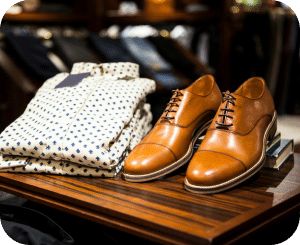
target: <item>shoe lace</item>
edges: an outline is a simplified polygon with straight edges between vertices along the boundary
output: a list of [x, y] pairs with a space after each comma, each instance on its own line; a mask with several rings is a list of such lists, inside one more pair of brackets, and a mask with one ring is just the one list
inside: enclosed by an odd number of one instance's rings
[[174, 106], [180, 107], [179, 106], [177, 102], [182, 100], [177, 96], [182, 96], [183, 94], [180, 90], [176, 89], [178, 90], [172, 90], [173, 94], [173, 95], [170, 100], [170, 102], [166, 105], [170, 106], [163, 112], [167, 112], [166, 116], [162, 116], [163, 119], [167, 119], [168, 120], [176, 118], [174, 117], [168, 116], [168, 113], [171, 112], [177, 112], [177, 111], [173, 109], [173, 105]]
[[221, 114], [218, 114], [218, 116], [223, 117], [223, 122], [220, 122], [216, 121], [216, 123], [218, 126], [225, 127], [229, 127], [234, 125], [231, 123], [229, 124], [225, 123], [226, 118], [230, 118], [232, 119], [234, 118], [226, 113], [229, 112], [234, 112], [234, 110], [227, 107], [231, 104], [235, 106], [235, 102], [233, 101], [237, 99], [229, 92], [222, 92], [223, 96], [222, 103], [227, 102], [224, 108], [221, 108], [219, 109], [225, 112]]

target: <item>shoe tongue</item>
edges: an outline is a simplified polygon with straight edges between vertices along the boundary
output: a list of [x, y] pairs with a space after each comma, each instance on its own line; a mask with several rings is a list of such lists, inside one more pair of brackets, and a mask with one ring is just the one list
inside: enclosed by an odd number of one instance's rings
[[228, 94], [232, 94], [231, 93], [228, 89], [225, 93], [227, 94], [223, 95], [224, 97], [228, 97], [227, 93]]

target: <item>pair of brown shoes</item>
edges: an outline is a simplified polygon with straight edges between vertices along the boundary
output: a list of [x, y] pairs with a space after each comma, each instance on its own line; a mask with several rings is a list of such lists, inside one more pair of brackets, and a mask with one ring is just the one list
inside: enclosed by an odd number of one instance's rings
[[[137, 182], [149, 181], [165, 175], [171, 172], [190, 161], [187, 170], [184, 185], [188, 191], [205, 194], [215, 193], [229, 189], [246, 180], [260, 170], [264, 163], [267, 141], [273, 138], [277, 129], [277, 117], [272, 97], [263, 79], [255, 77], [248, 80], [233, 93], [223, 93], [223, 99], [219, 89], [212, 76], [203, 76], [187, 88], [183, 90], [175, 90], [173, 95], [166, 109], [149, 134], [131, 152], [125, 162], [123, 177], [126, 181]], [[206, 134], [199, 148], [193, 157], [193, 148], [196, 141], [206, 130]]]

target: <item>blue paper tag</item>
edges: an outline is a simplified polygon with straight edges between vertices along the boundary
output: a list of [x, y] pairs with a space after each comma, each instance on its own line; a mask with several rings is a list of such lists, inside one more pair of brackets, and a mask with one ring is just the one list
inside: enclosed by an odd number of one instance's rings
[[70, 75], [66, 78], [60, 83], [55, 87], [55, 89], [58, 88], [69, 87], [73, 87], [79, 84], [82, 80], [90, 75], [90, 73], [83, 73], [79, 74], [76, 74]]

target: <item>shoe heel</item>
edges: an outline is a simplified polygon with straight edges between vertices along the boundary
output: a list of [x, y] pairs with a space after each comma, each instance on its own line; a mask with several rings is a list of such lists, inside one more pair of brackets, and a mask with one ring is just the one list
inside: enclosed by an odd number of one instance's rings
[[275, 121], [272, 126], [269, 132], [268, 139], [268, 141], [272, 141], [276, 133], [277, 129], [277, 118], [275, 118]]

